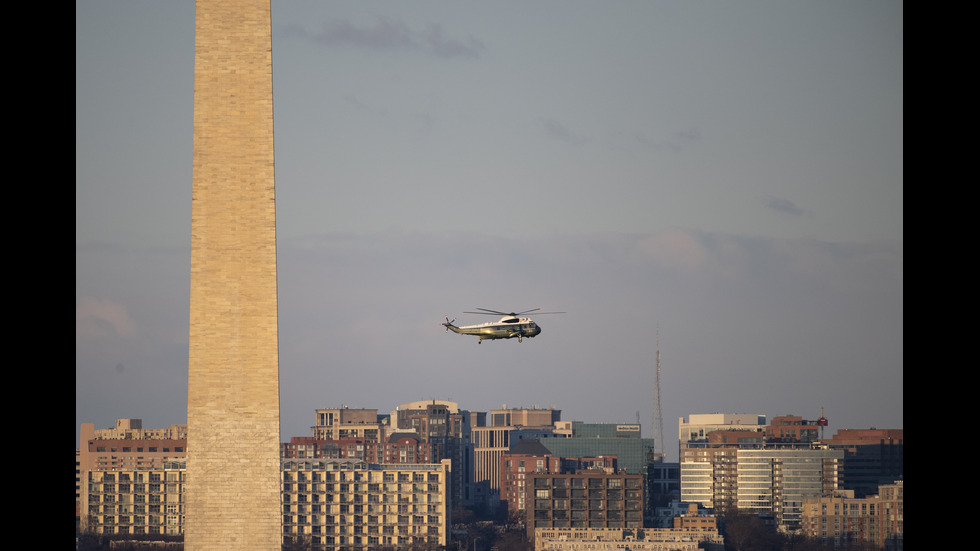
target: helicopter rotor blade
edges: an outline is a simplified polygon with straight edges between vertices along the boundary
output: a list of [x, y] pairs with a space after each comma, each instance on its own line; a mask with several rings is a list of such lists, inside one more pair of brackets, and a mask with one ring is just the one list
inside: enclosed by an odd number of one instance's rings
[[521, 315], [530, 313], [541, 314], [562, 314], [567, 312], [539, 312], [540, 308], [541, 307], [517, 312], [504, 312], [482, 308], [476, 308], [480, 311], [467, 311], [463, 313], [489, 315], [512, 316], [516, 317]]

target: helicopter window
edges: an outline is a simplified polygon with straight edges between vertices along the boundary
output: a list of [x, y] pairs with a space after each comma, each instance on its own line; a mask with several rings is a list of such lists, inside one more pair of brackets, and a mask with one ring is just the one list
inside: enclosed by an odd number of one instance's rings
[[519, 320], [516, 318], [509, 318], [511, 319], [506, 319], [502, 321], [505, 323], [518, 323]]

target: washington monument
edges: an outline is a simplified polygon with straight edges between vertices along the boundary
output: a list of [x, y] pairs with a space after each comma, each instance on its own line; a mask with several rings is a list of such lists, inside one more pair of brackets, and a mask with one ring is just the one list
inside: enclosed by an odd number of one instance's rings
[[193, 145], [192, 228], [185, 531], [185, 548], [190, 551], [210, 549], [281, 549], [277, 284], [270, 0], [196, 0], [196, 16]]

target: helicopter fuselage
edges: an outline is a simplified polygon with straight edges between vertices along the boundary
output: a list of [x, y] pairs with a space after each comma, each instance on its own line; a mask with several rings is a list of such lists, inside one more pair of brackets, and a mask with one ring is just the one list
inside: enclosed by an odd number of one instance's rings
[[541, 333], [541, 329], [531, 318], [522, 318], [506, 316], [497, 321], [474, 325], [457, 326], [449, 322], [443, 324], [447, 329], [459, 334], [478, 336], [479, 341], [486, 340], [518, 338], [519, 342], [526, 338], [531, 338]]

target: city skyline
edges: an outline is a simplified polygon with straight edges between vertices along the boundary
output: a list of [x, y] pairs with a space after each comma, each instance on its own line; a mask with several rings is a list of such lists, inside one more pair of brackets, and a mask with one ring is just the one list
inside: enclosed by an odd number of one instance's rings
[[[818, 417], [823, 406], [832, 432], [842, 428], [903, 428], [903, 6], [885, 2], [788, 5], [746, 1], [723, 6], [549, 3], [497, 5], [273, 3], [282, 435], [303, 435], [316, 407], [362, 407], [426, 399], [452, 400], [475, 412], [508, 407], [555, 406], [570, 421], [639, 423], [653, 436], [655, 339], [660, 337], [665, 445], [673, 442], [677, 417], [716, 411]], [[161, 425], [186, 423], [194, 3], [175, 4], [76, 2], [76, 421], [108, 425], [117, 418], [140, 417]], [[488, 321], [462, 312], [479, 308], [511, 311], [540, 307], [568, 314], [535, 318], [543, 332], [532, 340], [484, 342], [444, 332], [444, 315], [466, 324]]]

